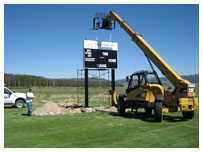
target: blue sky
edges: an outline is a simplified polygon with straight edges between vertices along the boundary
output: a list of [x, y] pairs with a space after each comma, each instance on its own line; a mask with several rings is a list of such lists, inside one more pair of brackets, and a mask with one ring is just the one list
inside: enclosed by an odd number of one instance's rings
[[[120, 79], [138, 70], [150, 70], [150, 67], [142, 51], [136, 45], [122, 28], [121, 28], [117, 22], [115, 30], [111, 31], [100, 30], [96, 31], [92, 30], [92, 21], [96, 12], [103, 12], [107, 13], [111, 10], [115, 11], [137, 31], [172, 67], [176, 71], [181, 75], [195, 74], [199, 73], [199, 5], [188, 5], [184, 4], [178, 5], [139, 5], [133, 4], [127, 5], [91, 5], [87, 4], [79, 5], [73, 5], [69, 4], [65, 5], [10, 5], [5, 5], [4, 12], [4, 73], [24, 74], [37, 75], [49, 78], [69, 78], [76, 77], [77, 69], [83, 68], [83, 39], [106, 41], [110, 41], [110, 33], [112, 33], [112, 40], [118, 43], [118, 68], [116, 71], [116, 79]], [[162, 76], [158, 69], [157, 70], [158, 74]]]

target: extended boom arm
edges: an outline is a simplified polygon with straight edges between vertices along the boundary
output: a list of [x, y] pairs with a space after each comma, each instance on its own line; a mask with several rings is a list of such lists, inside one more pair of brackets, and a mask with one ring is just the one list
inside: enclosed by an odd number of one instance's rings
[[[118, 110], [121, 115], [125, 112], [125, 108], [133, 108], [133, 107], [137, 108], [142, 107], [150, 109], [151, 107], [148, 105], [152, 104], [152, 108], [154, 108], [155, 116], [155, 120], [157, 115], [161, 121], [162, 111], [165, 110], [172, 112], [182, 110], [184, 118], [189, 118], [189, 119], [193, 118], [194, 112], [198, 107], [198, 100], [195, 96], [195, 84], [191, 84], [188, 80], [184, 80], [156, 51], [144, 40], [140, 34], [135, 31], [132, 27], [113, 11], [110, 11], [108, 15], [102, 16], [98, 14], [94, 17], [93, 24], [94, 24], [93, 29], [97, 30], [102, 29], [110, 30], [115, 28], [115, 21], [117, 21], [124, 30], [130, 35], [132, 39], [139, 47], [143, 51], [147, 58], [154, 72], [153, 66], [150, 61], [152, 61], [167, 78], [175, 87], [174, 91], [172, 92], [165, 90], [162, 84], [154, 84], [149, 82], [143, 86], [139, 86], [139, 81], [141, 80], [136, 81], [138, 85], [132, 89], [126, 89], [127, 97], [119, 96], [119, 102], [117, 103], [116, 93], [114, 91], [113, 96], [114, 101], [118, 106]], [[131, 80], [129, 83], [133, 82], [131, 76]], [[163, 97], [162, 100], [159, 96]], [[164, 106], [164, 109], [161, 107]], [[139, 78], [140, 80], [140, 75]]]
[[133, 41], [137, 44], [147, 57], [153, 62], [168, 79], [175, 87], [177, 87], [182, 83], [186, 83], [188, 86], [188, 81], [185, 80], [174, 70], [172, 68], [155, 50], [143, 39], [141, 35], [136, 32], [132, 27], [119, 16], [113, 11], [110, 11], [109, 15], [106, 18], [106, 20], [110, 21], [114, 19], [118, 22], [123, 29], [131, 36]]

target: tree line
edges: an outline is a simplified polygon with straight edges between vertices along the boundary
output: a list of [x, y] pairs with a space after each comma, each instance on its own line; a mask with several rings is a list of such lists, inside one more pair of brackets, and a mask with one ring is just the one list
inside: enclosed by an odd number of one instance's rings
[[[43, 87], [84, 87], [84, 80], [83, 78], [77, 79], [78, 78], [66, 79], [54, 79], [46, 78], [39, 76], [29, 75], [11, 74], [4, 73], [4, 84], [8, 87], [30, 87], [34, 86]], [[109, 87], [111, 86], [110, 81], [104, 79], [96, 80], [95, 79], [91, 81], [91, 79], [89, 79], [89, 87]], [[121, 86], [120, 84], [116, 83], [116, 86]]]

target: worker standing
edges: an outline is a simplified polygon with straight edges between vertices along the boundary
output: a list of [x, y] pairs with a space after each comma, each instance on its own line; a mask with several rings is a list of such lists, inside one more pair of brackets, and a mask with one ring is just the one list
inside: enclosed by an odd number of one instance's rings
[[32, 92], [32, 88], [29, 88], [29, 92], [27, 92], [26, 97], [26, 101], [28, 108], [28, 116], [32, 116], [32, 102], [34, 98], [34, 94]]

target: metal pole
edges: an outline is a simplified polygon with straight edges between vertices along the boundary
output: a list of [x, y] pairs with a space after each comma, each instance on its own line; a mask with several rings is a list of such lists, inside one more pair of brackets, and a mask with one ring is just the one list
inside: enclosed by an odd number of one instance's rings
[[[110, 73], [108, 68], [108, 78], [109, 84], [108, 85], [109, 91], [111, 88], [110, 75], [109, 73]], [[111, 99], [110, 95], [110, 93], [108, 97], [109, 103], [109, 107], [110, 105], [110, 97]]]
[[103, 86], [102, 86], [104, 91], [103, 102], [104, 104], [105, 102], [105, 84], [106, 86], [105, 82], [105, 78], [106, 70], [104, 70], [103, 75]]
[[78, 79], [78, 68], [77, 70], [77, 86], [76, 84], [77, 88], [77, 103], [79, 103], [78, 92], [79, 85], [78, 82], [79, 84]]
[[85, 69], [85, 107], [88, 107], [88, 69]]
[[[111, 71], [112, 75], [112, 82], [111, 80], [112, 84], [111, 82], [112, 92], [113, 94], [115, 91], [115, 69], [112, 69], [112, 73]], [[113, 95], [112, 93], [112, 96], [112, 106], [114, 106]]]
[[[98, 95], [101, 93], [101, 88], [100, 75], [100, 69], [99, 72], [99, 91]], [[101, 106], [100, 96], [98, 96], [99, 99], [99, 106]]]

